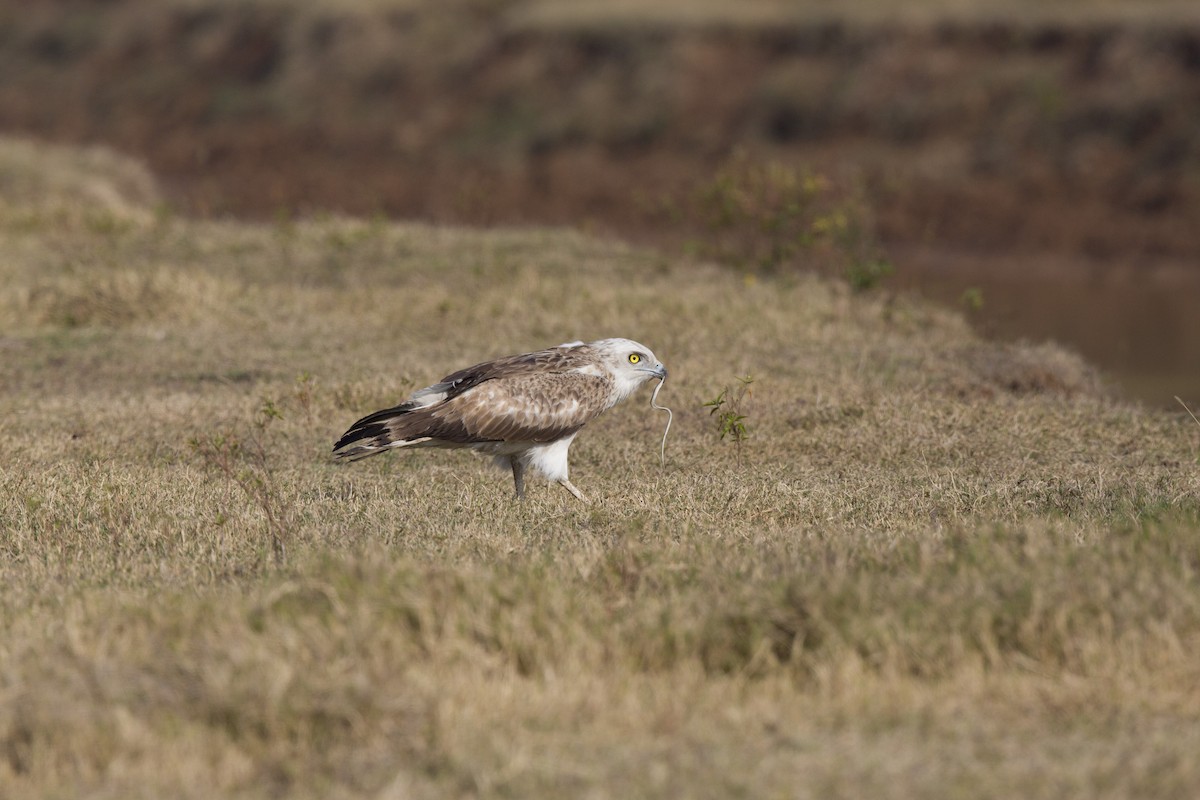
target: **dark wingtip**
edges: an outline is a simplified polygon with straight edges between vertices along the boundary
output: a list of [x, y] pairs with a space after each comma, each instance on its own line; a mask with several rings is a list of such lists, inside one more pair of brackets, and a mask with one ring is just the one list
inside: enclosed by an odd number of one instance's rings
[[333, 454], [342, 457], [350, 455], [350, 453], [340, 453], [338, 452], [357, 442], [378, 437], [386, 433], [386, 428], [383, 424], [374, 423], [365, 425], [352, 427], [333, 445]]

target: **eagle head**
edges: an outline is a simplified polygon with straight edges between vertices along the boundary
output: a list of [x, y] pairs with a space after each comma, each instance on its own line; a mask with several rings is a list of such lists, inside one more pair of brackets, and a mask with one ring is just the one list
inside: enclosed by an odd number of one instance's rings
[[664, 380], [667, 376], [667, 370], [650, 349], [644, 345], [632, 340], [620, 338], [610, 338], [592, 342], [587, 346], [593, 350], [598, 361], [610, 374], [614, 381], [614, 402], [618, 402], [631, 394], [644, 383], [652, 379]]

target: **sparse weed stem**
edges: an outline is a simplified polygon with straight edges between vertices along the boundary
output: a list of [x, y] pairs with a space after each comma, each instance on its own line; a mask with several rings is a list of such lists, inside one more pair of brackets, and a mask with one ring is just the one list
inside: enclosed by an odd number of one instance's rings
[[[1183, 399], [1178, 396], [1175, 396], [1175, 400], [1181, 405], [1192, 419], [1194, 421], [1200, 426], [1200, 420]], [[1196, 458], [1198, 463], [1200, 463], [1200, 449], [1198, 449]]]
[[306, 419], [312, 419], [312, 406], [316, 384], [316, 380], [310, 372], [305, 371], [298, 374], [293, 390], [293, 398], [304, 413]]
[[293, 214], [290, 210], [284, 207], [276, 209], [273, 232], [278, 248], [280, 262], [285, 265], [291, 265], [294, 257], [294, 251], [298, 234], [298, 227]]
[[283, 419], [282, 411], [272, 399], [264, 398], [252, 421], [251, 430], [248, 434], [240, 434], [231, 428], [189, 439], [188, 444], [200, 458], [207, 469], [221, 476], [234, 485], [263, 512], [265, 528], [273, 559], [278, 567], [287, 562], [287, 549], [294, 525], [294, 511], [279, 492], [267, 438], [269, 429], [274, 421]]
[[1180, 403], [1180, 404], [1194, 421], [1200, 426], [1200, 419], [1196, 415], [1190, 408], [1179, 396], [1175, 396], [1175, 400]]

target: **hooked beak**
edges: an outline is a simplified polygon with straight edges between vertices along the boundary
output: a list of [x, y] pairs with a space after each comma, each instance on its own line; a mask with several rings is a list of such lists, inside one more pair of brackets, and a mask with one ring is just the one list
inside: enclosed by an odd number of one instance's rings
[[648, 372], [654, 377], [664, 381], [668, 374], [668, 373], [665, 367], [661, 364], [657, 364], [652, 368], [643, 368], [642, 371]]

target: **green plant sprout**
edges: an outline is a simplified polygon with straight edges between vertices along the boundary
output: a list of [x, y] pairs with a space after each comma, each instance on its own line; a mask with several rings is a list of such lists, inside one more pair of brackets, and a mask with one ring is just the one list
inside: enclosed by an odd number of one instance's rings
[[748, 416], [743, 410], [743, 402], [751, 393], [751, 387], [755, 380], [752, 375], [734, 376], [739, 384], [736, 388], [724, 387], [716, 397], [704, 403], [703, 407], [709, 408], [710, 417], [715, 417], [717, 431], [721, 442], [730, 437], [735, 445], [735, 457], [739, 467], [741, 463], [741, 445], [749, 436], [749, 430], [746, 424]]

